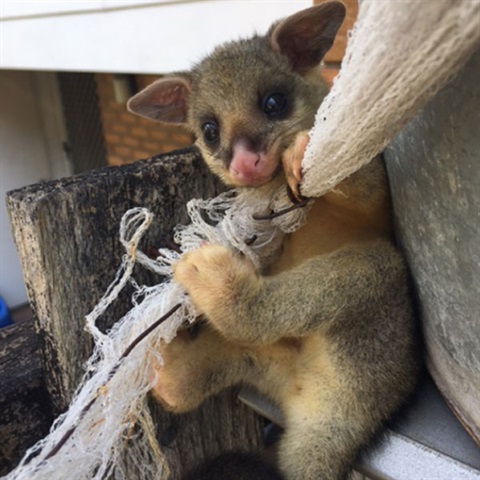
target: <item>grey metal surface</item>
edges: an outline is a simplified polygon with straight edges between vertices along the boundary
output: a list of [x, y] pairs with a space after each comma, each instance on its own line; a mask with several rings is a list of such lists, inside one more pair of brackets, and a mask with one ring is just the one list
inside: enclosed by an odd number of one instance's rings
[[480, 442], [480, 195], [480, 49], [455, 79], [441, 91], [395, 139], [384, 153], [392, 194], [397, 236], [410, 266], [418, 298], [430, 372], [443, 394]]
[[364, 455], [361, 460], [356, 466], [357, 470], [373, 480], [475, 480], [480, 479], [480, 471], [474, 469], [449, 457], [395, 432], [391, 433], [377, 446]]
[[394, 431], [399, 433], [419, 444], [450, 457], [462, 463], [480, 471], [480, 449], [455, 417], [431, 380], [428, 380], [422, 387], [414, 403], [406, 410], [404, 418], [393, 426]]
[[431, 380], [427, 379], [410, 406], [406, 409], [401, 418], [388, 429], [371, 448], [364, 453], [357, 465], [357, 470], [373, 479], [412, 480], [471, 480], [480, 479], [480, 449], [455, 417]]
[[240, 390], [237, 398], [257, 413], [267, 419], [279, 426], [284, 427], [284, 417], [280, 409], [268, 399], [254, 389], [248, 386], [243, 386]]

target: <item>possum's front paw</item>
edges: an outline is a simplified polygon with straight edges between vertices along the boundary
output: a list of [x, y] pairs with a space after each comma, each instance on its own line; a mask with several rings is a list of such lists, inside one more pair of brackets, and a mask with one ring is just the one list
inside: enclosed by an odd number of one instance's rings
[[239, 306], [248, 301], [257, 293], [260, 286], [260, 279], [251, 261], [227, 248], [219, 245], [205, 245], [195, 250], [185, 253], [174, 266], [174, 279], [185, 288], [197, 309], [209, 319], [217, 329], [228, 337], [230, 330], [236, 326], [236, 316]]
[[297, 134], [294, 141], [290, 147], [285, 150], [282, 157], [282, 163], [287, 182], [294, 195], [299, 199], [301, 197], [299, 185], [302, 179], [302, 162], [307, 145], [309, 141], [309, 135], [305, 130]]

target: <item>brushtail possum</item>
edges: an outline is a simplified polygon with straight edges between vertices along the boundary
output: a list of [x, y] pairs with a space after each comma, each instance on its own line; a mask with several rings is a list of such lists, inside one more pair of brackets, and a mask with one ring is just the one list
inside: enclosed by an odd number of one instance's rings
[[[346, 477], [359, 450], [410, 394], [416, 382], [417, 356], [406, 264], [394, 244], [387, 179], [381, 160], [376, 159], [322, 197], [315, 199], [304, 226], [285, 238], [279, 258], [264, 271], [257, 271], [249, 260], [222, 246], [208, 244], [183, 255], [174, 267], [174, 275], [206, 319], [193, 334], [183, 332], [161, 350], [166, 364], [157, 368], [153, 395], [171, 411], [182, 412], [196, 408], [206, 397], [234, 384], [251, 384], [274, 401], [282, 409], [286, 427], [279, 446], [279, 466], [286, 480], [338, 480]], [[247, 188], [264, 188], [272, 182], [287, 182], [297, 194], [301, 176], [301, 162], [315, 114], [326, 92], [318, 73], [319, 62], [331, 46], [346, 12], [342, 2], [330, 1], [311, 7], [273, 25], [266, 35], [222, 44], [190, 71], [166, 75], [133, 97], [127, 105], [131, 111], [160, 122], [181, 124], [195, 135], [196, 143], [211, 170], [229, 185]]]

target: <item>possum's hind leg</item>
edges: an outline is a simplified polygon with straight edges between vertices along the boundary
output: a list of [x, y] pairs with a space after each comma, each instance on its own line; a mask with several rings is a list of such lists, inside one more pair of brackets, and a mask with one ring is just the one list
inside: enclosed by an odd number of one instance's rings
[[353, 462], [361, 445], [365, 444], [369, 437], [369, 429], [364, 426], [357, 424], [350, 418], [341, 414], [341, 407], [336, 411], [339, 403], [333, 402], [328, 408], [321, 411], [314, 410], [307, 412], [300, 410], [296, 412], [294, 416], [287, 417], [286, 430], [280, 444], [279, 451], [279, 463], [282, 471], [289, 480], [347, 480]]
[[239, 381], [242, 368], [245, 364], [244, 356], [240, 347], [225, 340], [206, 323], [200, 322], [192, 327], [178, 332], [176, 337], [169, 344], [163, 343], [159, 349], [163, 359], [163, 365], [154, 365], [153, 370], [154, 380], [151, 392], [154, 398], [166, 408], [177, 413], [193, 410], [206, 398]]

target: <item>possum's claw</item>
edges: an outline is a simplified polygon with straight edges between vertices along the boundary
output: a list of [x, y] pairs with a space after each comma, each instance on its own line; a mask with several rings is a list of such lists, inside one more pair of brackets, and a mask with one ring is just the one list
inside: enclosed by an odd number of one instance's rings
[[284, 153], [282, 157], [282, 163], [287, 182], [287, 183], [295, 197], [299, 200], [302, 198], [300, 191], [300, 183], [302, 179], [302, 162], [307, 145], [310, 139], [308, 133], [304, 131], [297, 134], [293, 143]]

